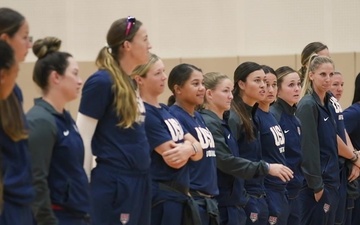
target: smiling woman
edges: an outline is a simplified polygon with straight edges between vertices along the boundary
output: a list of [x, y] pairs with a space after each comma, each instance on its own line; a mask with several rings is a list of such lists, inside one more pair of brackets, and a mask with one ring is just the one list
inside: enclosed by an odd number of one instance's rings
[[198, 150], [201, 146], [192, 135], [187, 132], [176, 118], [169, 112], [169, 108], [165, 105], [158, 102], [158, 97], [164, 90], [167, 78], [163, 61], [155, 55], [151, 54], [148, 63], [137, 67], [133, 72], [133, 76], [139, 88], [140, 94], [144, 102], [146, 113], [145, 129], [152, 154], [151, 172], [153, 187], [152, 192], [152, 210], [151, 225], [170, 224], [177, 225], [184, 224], [199, 224], [200, 220], [198, 216], [187, 217], [187, 210], [191, 207], [186, 203], [194, 202], [188, 194], [190, 182], [189, 177], [189, 159], [196, 161], [202, 158], [203, 152]]
[[197, 201], [199, 210], [203, 225], [219, 222], [219, 213], [217, 205], [214, 200], [214, 196], [218, 195], [219, 191], [217, 185], [216, 159], [215, 146], [213, 137], [200, 113], [196, 111], [199, 105], [203, 104], [205, 93], [205, 87], [203, 83], [203, 75], [202, 70], [193, 65], [184, 63], [176, 66], [172, 69], [169, 75], [168, 86], [174, 95], [170, 97], [170, 112], [176, 117], [189, 133], [193, 136], [200, 142], [201, 146], [199, 150], [204, 152], [204, 157], [197, 162], [189, 162], [190, 174], [190, 193]]

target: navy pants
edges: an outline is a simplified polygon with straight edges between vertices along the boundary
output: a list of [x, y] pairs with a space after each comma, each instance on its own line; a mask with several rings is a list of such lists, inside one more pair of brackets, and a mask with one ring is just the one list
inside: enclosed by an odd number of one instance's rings
[[169, 225], [167, 224], [176, 225], [182, 225], [183, 223], [183, 216], [184, 204], [180, 202], [168, 200], [167, 201], [161, 202], [152, 207], [151, 220], [151, 225]]
[[[354, 206], [354, 199], [352, 198], [347, 198], [347, 205], [345, 213], [345, 219], [343, 224], [346, 225], [352, 225], [352, 217]], [[357, 213], [359, 212], [354, 212]]]
[[289, 209], [289, 214], [287, 222], [287, 225], [301, 225], [301, 219], [302, 203], [299, 197], [299, 192], [297, 195], [288, 197]]
[[340, 171], [340, 178], [339, 195], [339, 201], [338, 206], [336, 211], [335, 222], [336, 225], [343, 225], [345, 220], [345, 215], [347, 200], [347, 182], [348, 184], [346, 173], [346, 168], [347, 167], [343, 166]]
[[246, 213], [246, 224], [249, 225], [266, 225], [268, 220], [269, 215], [268, 206], [264, 196], [257, 197], [251, 195], [247, 204], [246, 204], [244, 208]]
[[7, 202], [4, 202], [3, 210], [1, 215], [0, 216], [0, 225], [32, 225], [34, 224], [34, 220], [32, 212], [30, 206], [19, 205]]
[[271, 189], [266, 189], [266, 199], [268, 206], [269, 211], [268, 224], [273, 225], [287, 225], [287, 221], [289, 213], [289, 205], [287, 197], [286, 192], [285, 190], [280, 191]]
[[244, 208], [243, 208], [240, 206], [219, 206], [220, 218], [220, 225], [246, 225], [246, 214]]
[[91, 221], [93, 225], [119, 225], [121, 220], [127, 221], [126, 225], [150, 225], [151, 195], [151, 186], [149, 173], [145, 172], [143, 173], [135, 171], [122, 171], [98, 164], [97, 167], [92, 170], [91, 183], [92, 205]]
[[184, 219], [185, 203], [189, 197], [183, 193], [176, 191], [171, 190], [171, 188], [160, 188], [158, 182], [152, 182], [152, 192], [153, 194], [152, 198], [151, 225], [180, 225], [184, 224]]
[[335, 217], [338, 201], [339, 196], [338, 191], [334, 187], [325, 186], [323, 194], [321, 199], [317, 203], [315, 200], [313, 190], [308, 188], [309, 187], [304, 187], [301, 191], [299, 196], [303, 204], [301, 215], [301, 220], [302, 218], [301, 225], [334, 225], [335, 221]]
[[360, 198], [357, 198], [354, 202], [354, 206], [352, 216], [352, 224], [354, 225], [356, 225], [360, 224]]
[[54, 210], [54, 213], [58, 220], [59, 224], [60, 225], [90, 225], [90, 218], [85, 216], [77, 215], [72, 214], [63, 210]]
[[202, 223], [202, 225], [217, 225], [220, 223], [218, 206], [216, 200], [212, 198], [207, 198], [200, 196], [193, 196], [198, 206], [198, 209], [199, 213]]

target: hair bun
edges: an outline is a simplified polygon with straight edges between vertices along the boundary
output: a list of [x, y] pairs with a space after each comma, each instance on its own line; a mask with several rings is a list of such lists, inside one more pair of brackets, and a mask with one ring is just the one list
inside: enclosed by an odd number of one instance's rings
[[34, 42], [32, 49], [33, 49], [33, 53], [38, 57], [38, 59], [44, 58], [47, 55], [51, 53], [56, 52], [60, 49], [61, 44], [61, 40], [55, 37], [46, 37], [43, 39], [39, 39]]

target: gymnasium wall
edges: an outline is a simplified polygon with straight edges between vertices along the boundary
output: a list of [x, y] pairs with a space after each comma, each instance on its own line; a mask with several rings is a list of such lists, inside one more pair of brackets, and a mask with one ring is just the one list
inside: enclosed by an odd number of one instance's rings
[[[181, 58], [163, 59], [166, 67], [166, 73], [168, 74], [173, 67], [180, 63], [188, 63], [193, 64], [201, 68], [204, 73], [213, 71], [222, 72], [233, 78], [233, 72], [240, 63], [247, 61], [254, 61], [259, 63], [268, 65], [276, 69], [281, 66], [286, 65], [295, 68], [300, 68], [300, 55], [285, 55], [281, 56], [253, 56], [249, 56], [209, 58]], [[344, 76], [345, 85], [343, 97], [340, 102], [344, 109], [351, 104], [353, 94], [355, 77], [360, 71], [360, 53], [333, 53], [332, 58], [335, 62], [336, 71], [341, 71]], [[32, 81], [32, 71], [34, 63], [29, 62], [22, 64], [18, 79], [18, 84], [22, 87], [24, 98], [24, 107], [27, 111], [33, 104], [33, 98], [41, 95], [39, 90]], [[96, 69], [94, 62], [79, 62], [80, 71], [80, 75], [84, 82]], [[78, 99], [66, 105], [75, 118], [78, 109], [79, 99]], [[160, 101], [166, 103], [167, 99], [171, 94], [170, 90], [167, 87], [164, 93], [160, 98]]]
[[[93, 62], [100, 48], [106, 44], [105, 35], [113, 20], [131, 15], [142, 21], [147, 29], [151, 43], [153, 47], [152, 51], [164, 59], [168, 73], [174, 65], [183, 62], [192, 63], [202, 68], [204, 72], [213, 71], [221, 71], [232, 77], [233, 72], [237, 65], [243, 61], [250, 60], [263, 64], [267, 64], [275, 68], [284, 64], [299, 69], [299, 55], [306, 44], [315, 41], [320, 41], [328, 45], [332, 57], [335, 61], [337, 69], [345, 74], [345, 92], [341, 103], [345, 109], [350, 103], [352, 97], [354, 78], [360, 70], [360, 21], [358, 17], [360, 6], [360, 0], [289, 0], [285, 1], [279, 0], [266, 1], [262, 0], [183, 0], [179, 1], [171, 0], [151, 0], [146, 1], [136, 0], [64, 0], [60, 1], [48, 0], [0, 0], [0, 7], [11, 7], [22, 13], [30, 23], [30, 34], [36, 39], [46, 36], [57, 36], [63, 41], [62, 50], [72, 53], [79, 62], [82, 76], [84, 80], [96, 69]], [[31, 80], [31, 73], [35, 56], [30, 52], [25, 62], [22, 66], [18, 81], [24, 92], [26, 110], [31, 106], [33, 97], [40, 94]], [[68, 107], [76, 117], [78, 102], [72, 102]], [[161, 98], [164, 102], [170, 92], [168, 91]]]

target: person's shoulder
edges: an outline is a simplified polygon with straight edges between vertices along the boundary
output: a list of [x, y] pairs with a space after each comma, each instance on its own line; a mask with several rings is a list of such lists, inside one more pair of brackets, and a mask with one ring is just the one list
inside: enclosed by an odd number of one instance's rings
[[22, 103], [23, 101], [23, 96], [21, 88], [17, 85], [19, 84], [15, 84], [14, 88], [13, 89], [13, 93], [19, 102]]
[[165, 105], [167, 104], [161, 103], [160, 104], [161, 108], [165, 109], [165, 110], [169, 111], [169, 106]]
[[209, 124], [207, 123], [213, 123], [220, 122], [220, 120], [216, 114], [211, 111], [206, 109], [203, 109], [199, 111], [199, 113], [202, 117], [205, 122], [205, 123]]
[[152, 114], [154, 114], [157, 110], [158, 109], [154, 106], [145, 102], [144, 103], [144, 104], [146, 112], [147, 115]]
[[27, 118], [29, 116], [39, 116], [46, 115], [44, 116], [50, 115], [50, 112], [49, 112], [43, 107], [39, 105], [35, 105], [37, 104], [33, 105], [26, 114]]
[[84, 86], [91, 85], [111, 85], [112, 83], [112, 79], [110, 73], [106, 70], [98, 70], [87, 79], [84, 85]]
[[315, 100], [312, 96], [313, 95], [308, 94], [302, 97], [297, 105], [298, 109], [299, 108], [305, 105], [316, 105], [316, 101]]
[[26, 114], [26, 119], [28, 123], [30, 129], [41, 126], [42, 127], [46, 127], [49, 129], [53, 129], [57, 126], [56, 125], [55, 117], [47, 110], [45, 108], [38, 105], [34, 105]]
[[48, 119], [53, 117], [52, 116], [50, 112], [43, 107], [39, 105], [34, 105], [34, 106], [30, 108], [28, 112], [26, 114], [27, 119], [30, 120], [39, 119], [44, 118], [42, 119], [50, 120]]
[[277, 121], [280, 121], [281, 116], [284, 110], [283, 109], [279, 104], [275, 103], [274, 104], [270, 106], [270, 113], [274, 116]]
[[172, 106], [168, 107], [168, 109], [172, 114], [177, 116], [181, 115], [181, 111], [180, 107], [179, 107], [175, 105], [170, 105]]
[[230, 108], [229, 117], [229, 121], [234, 121], [239, 124], [242, 124], [242, 121], [240, 117], [235, 110], [231, 109]]
[[360, 103], [354, 103], [344, 110], [344, 114], [360, 114]]

